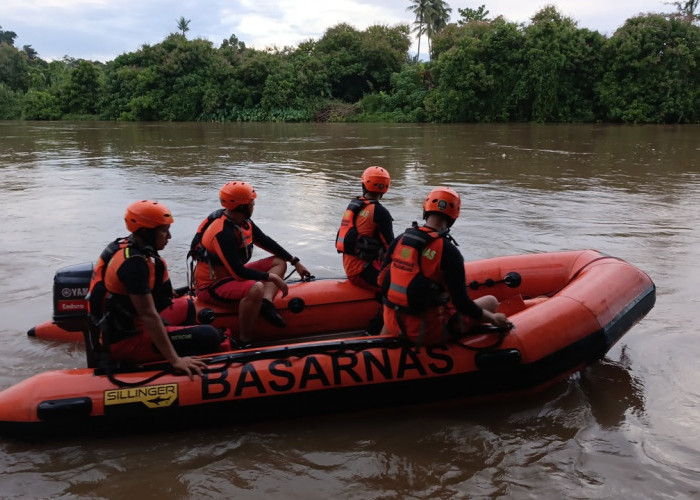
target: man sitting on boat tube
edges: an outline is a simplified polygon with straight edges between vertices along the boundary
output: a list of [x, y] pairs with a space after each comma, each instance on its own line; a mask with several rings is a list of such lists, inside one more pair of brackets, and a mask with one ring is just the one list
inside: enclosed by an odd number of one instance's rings
[[155, 201], [143, 200], [128, 205], [125, 214], [126, 227], [131, 232], [130, 236], [116, 240], [106, 247], [100, 256], [91, 280], [89, 299], [90, 313], [100, 325], [104, 346], [108, 348], [110, 358], [114, 361], [138, 364], [166, 359], [177, 371], [185, 372], [191, 379], [194, 373], [201, 375], [206, 365], [203, 361], [192, 356], [217, 352], [221, 349], [222, 336], [219, 330], [209, 325], [179, 326], [166, 326], [160, 313], [172, 304], [173, 290], [165, 262], [158, 254], [167, 244], [171, 237], [170, 228], [173, 218], [169, 209], [164, 205]]
[[[220, 203], [224, 208], [211, 213], [200, 225], [192, 243], [190, 254], [197, 263], [193, 275], [196, 294], [201, 300], [214, 304], [238, 304], [239, 341], [246, 343], [253, 340], [253, 329], [259, 315], [276, 327], [283, 327], [287, 324], [272, 303], [279, 289], [284, 297], [288, 292], [288, 287], [283, 278], [287, 269], [286, 262], [290, 262], [302, 278], [310, 277], [310, 273], [300, 261], [262, 231], [251, 219], [257, 195], [252, 185], [241, 181], [233, 181], [225, 184], [219, 191]], [[258, 246], [273, 255], [259, 260], [250, 261], [254, 246]]]
[[459, 215], [461, 203], [458, 193], [447, 187], [437, 187], [430, 192], [423, 203], [423, 217], [425, 224], [419, 227], [416, 223], [393, 241], [384, 260], [380, 280], [383, 285], [385, 333], [393, 334], [419, 345], [435, 345], [444, 343], [466, 332], [477, 323], [486, 322], [506, 329], [512, 325], [504, 314], [495, 312], [498, 307], [498, 300], [490, 295], [472, 300], [468, 297], [463, 257], [448, 231]]
[[[365, 288], [380, 294], [381, 288], [377, 282], [382, 261], [389, 245], [394, 240], [393, 219], [389, 212], [379, 201], [389, 188], [391, 181], [388, 171], [379, 166], [369, 166], [361, 175], [362, 195], [352, 199], [343, 215], [336, 239], [336, 250], [343, 255], [343, 267], [349, 281], [358, 287]], [[370, 335], [380, 334], [383, 324], [381, 305], [377, 315], [371, 319], [366, 331]]]

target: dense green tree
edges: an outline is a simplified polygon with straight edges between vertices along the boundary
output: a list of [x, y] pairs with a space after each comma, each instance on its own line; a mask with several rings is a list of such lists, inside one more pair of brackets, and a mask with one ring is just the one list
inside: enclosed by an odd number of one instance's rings
[[102, 98], [100, 76], [101, 78], [101, 72], [97, 65], [83, 60], [71, 71], [70, 80], [64, 91], [64, 96], [63, 100], [66, 111], [71, 114], [78, 115], [94, 115], [98, 113], [98, 105]]
[[459, 122], [506, 121], [514, 119], [517, 112], [517, 89], [520, 85], [524, 64], [523, 60], [524, 36], [517, 25], [498, 18], [491, 22], [473, 21], [462, 26], [451, 25], [436, 39], [433, 51], [436, 56], [431, 71], [436, 86], [424, 103], [429, 121]]
[[219, 108], [223, 99], [221, 87], [226, 84], [219, 78], [212, 78], [213, 75], [221, 75], [222, 69], [218, 66], [227, 64], [224, 58], [218, 55], [210, 42], [202, 39], [188, 40], [178, 34], [173, 34], [153, 47], [145, 45], [135, 53], [121, 55], [107, 66], [106, 75], [107, 92], [112, 96], [106, 106], [105, 117], [135, 120], [166, 120], [171, 121], [198, 120], [203, 114]]
[[331, 88], [331, 97], [348, 102], [356, 102], [366, 93], [388, 89], [392, 73], [399, 70], [406, 58], [406, 54], [410, 43], [407, 26], [388, 27], [379, 25], [371, 26], [362, 32], [346, 24], [339, 24], [327, 30], [314, 47], [314, 53], [320, 61]]
[[234, 53], [243, 52], [246, 48], [245, 43], [241, 41], [233, 34], [227, 39], [223, 40], [220, 49], [223, 52], [228, 51]]
[[606, 110], [605, 119], [612, 121], [647, 123], [684, 123], [700, 121], [700, 28], [677, 18], [668, 19], [661, 15], [649, 14], [629, 19], [610, 39], [606, 46], [610, 63], [599, 87], [602, 104]]
[[351, 102], [359, 100], [368, 88], [368, 84], [365, 73], [365, 64], [361, 58], [362, 46], [362, 40], [361, 33], [353, 27], [343, 23], [328, 29], [317, 43], [315, 52], [321, 60], [326, 70], [331, 87], [332, 97]]
[[485, 5], [482, 5], [477, 8], [479, 9], [463, 8], [465, 9], [459, 8], [457, 10], [461, 17], [456, 23], [461, 26], [469, 23], [473, 21], [489, 21], [488, 17], [489, 11], [485, 9]]
[[518, 97], [521, 102], [521, 118], [539, 122], [588, 121], [594, 119], [592, 112], [594, 104], [594, 86], [602, 75], [603, 65], [602, 54], [604, 42], [602, 35], [585, 30], [580, 30], [572, 19], [561, 15], [555, 7], [547, 6], [533, 16], [530, 24], [525, 28], [524, 65], [524, 79], [523, 86]]
[[255, 111], [260, 105], [267, 79], [279, 64], [279, 55], [272, 52], [246, 49], [236, 53], [230, 61], [232, 68], [232, 77], [224, 90], [225, 94], [224, 100], [226, 112], [230, 113], [231, 119], [245, 120], [252, 119], [264, 119], [259, 111]]
[[22, 113], [21, 118], [25, 120], [57, 120], [61, 118], [62, 114], [60, 102], [58, 98], [50, 93], [41, 91], [29, 90], [23, 98]]
[[69, 59], [65, 58], [61, 60], [50, 61], [42, 72], [44, 79], [44, 87], [39, 90], [46, 90], [55, 95], [61, 94], [70, 83], [71, 75], [73, 67], [73, 61]]
[[37, 50], [33, 49], [31, 45], [24, 45], [22, 49], [22, 50], [26, 55], [28, 60], [30, 61], [34, 61], [38, 59], [38, 55]]
[[8, 45], [14, 45], [14, 42], [17, 36], [16, 32], [10, 31], [4, 31], [2, 30], [2, 26], [0, 26], [0, 44], [4, 43]]
[[393, 74], [400, 71], [406, 60], [406, 55], [410, 46], [409, 29], [408, 25], [402, 25], [391, 27], [380, 25], [375, 25], [367, 28], [362, 34], [361, 52], [360, 57], [365, 63], [365, 73], [369, 88], [366, 91], [387, 91], [391, 84], [391, 79]]
[[362, 98], [361, 104], [362, 113], [356, 118], [366, 121], [411, 122], [424, 122], [426, 117], [424, 102], [429, 91], [429, 81], [426, 77], [425, 67], [423, 63], [417, 64], [404, 64], [400, 72], [392, 74], [389, 91], [367, 94]]
[[15, 120], [21, 118], [23, 94], [21, 92], [12, 90], [5, 83], [0, 83], [0, 120]]
[[28, 61], [25, 53], [20, 51], [12, 45], [3, 41], [0, 45], [0, 82], [8, 86], [10, 90], [25, 92], [28, 90], [30, 82]]
[[484, 5], [476, 9], [459, 9], [461, 19], [454, 24], [447, 24], [450, 9], [443, 0], [410, 0], [418, 36], [427, 35], [431, 62], [408, 61], [411, 31], [408, 26], [372, 26], [362, 31], [344, 23], [329, 28], [319, 40], [308, 39], [295, 47], [250, 49], [233, 34], [216, 49], [208, 40], [185, 38], [190, 20], [179, 19], [178, 31], [154, 46], [144, 45], [135, 52], [125, 53], [105, 65], [66, 57], [58, 61], [44, 62], [28, 44], [21, 51], [14, 47], [15, 33], [0, 30], [0, 118], [54, 119], [98, 116], [104, 119], [135, 120], [326, 120], [472, 122], [505, 121], [538, 121], [543, 122], [600, 120], [630, 122], [700, 122], [700, 28], [694, 24], [698, 1], [675, 2], [679, 13], [641, 16], [630, 20], [609, 39], [595, 32], [580, 28], [550, 5], [535, 14], [529, 24], [512, 24], [499, 17], [489, 21]]

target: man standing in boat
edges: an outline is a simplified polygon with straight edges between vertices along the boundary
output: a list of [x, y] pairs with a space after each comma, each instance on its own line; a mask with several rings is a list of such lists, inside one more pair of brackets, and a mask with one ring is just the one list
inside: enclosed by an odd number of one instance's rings
[[[287, 324], [272, 303], [278, 290], [285, 296], [289, 289], [283, 278], [287, 269], [286, 262], [290, 262], [302, 278], [307, 278], [311, 275], [298, 257], [294, 257], [278, 243], [268, 236], [251, 220], [257, 195], [251, 184], [240, 181], [227, 182], [220, 190], [219, 197], [223, 208], [211, 213], [200, 225], [191, 245], [190, 255], [197, 262], [193, 275], [195, 289], [198, 297], [205, 302], [231, 305], [238, 303], [239, 340], [245, 343], [253, 340], [253, 328], [259, 316], [278, 327], [283, 327]], [[250, 261], [254, 246], [258, 246], [273, 255], [259, 260]]]
[[[370, 166], [361, 175], [362, 195], [353, 199], [345, 210], [336, 239], [336, 250], [343, 255], [343, 267], [349, 281], [355, 285], [381, 294], [381, 287], [377, 284], [382, 261], [389, 245], [394, 240], [393, 219], [389, 212], [379, 201], [388, 190], [391, 181], [389, 173], [382, 167]], [[381, 305], [377, 316], [371, 320], [366, 332], [373, 335], [380, 333], [383, 325]]]
[[209, 325], [179, 326], [166, 326], [159, 313], [172, 304], [173, 290], [165, 262], [158, 254], [167, 244], [171, 237], [170, 228], [173, 218], [169, 209], [164, 205], [155, 201], [143, 200], [128, 205], [125, 214], [126, 227], [131, 233], [128, 237], [115, 240], [101, 254], [91, 280], [89, 296], [90, 313], [100, 326], [103, 346], [108, 349], [110, 360], [137, 364], [165, 359], [178, 371], [185, 372], [191, 379], [194, 373], [201, 375], [206, 365], [203, 361], [192, 356], [212, 353], [220, 350], [222, 336], [217, 329]]
[[497, 312], [498, 300], [492, 295], [480, 297], [473, 301], [468, 297], [463, 257], [449, 233], [450, 228], [459, 215], [461, 203], [458, 193], [447, 187], [439, 187], [432, 190], [425, 199], [423, 205], [423, 217], [425, 224], [420, 226], [416, 223], [393, 241], [389, 248], [379, 280], [383, 284], [385, 332], [399, 336], [419, 345], [434, 345], [444, 343], [466, 332], [477, 323], [490, 323], [498, 327], [507, 328], [511, 326], [506, 316]]

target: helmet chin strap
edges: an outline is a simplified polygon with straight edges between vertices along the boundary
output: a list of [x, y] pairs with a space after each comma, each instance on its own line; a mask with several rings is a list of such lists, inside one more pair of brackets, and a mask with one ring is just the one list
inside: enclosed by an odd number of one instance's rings
[[140, 228], [130, 236], [130, 239], [137, 245], [147, 253], [151, 255], [158, 255], [157, 251], [155, 248], [155, 230], [147, 228]]
[[249, 205], [240, 205], [233, 209], [226, 209], [226, 215], [229, 219], [238, 224], [242, 223], [246, 219], [250, 218], [252, 214]]

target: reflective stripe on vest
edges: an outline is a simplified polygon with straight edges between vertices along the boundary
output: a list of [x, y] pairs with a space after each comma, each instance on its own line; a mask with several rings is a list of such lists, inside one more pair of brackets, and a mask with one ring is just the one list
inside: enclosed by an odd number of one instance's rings
[[425, 249], [438, 241], [438, 247], [431, 254], [430, 261], [439, 263], [442, 255], [441, 236], [437, 231], [424, 228], [408, 228], [393, 251], [389, 272], [390, 281], [385, 301], [391, 306], [413, 314], [420, 314], [421, 310], [415, 310], [411, 307], [414, 302], [425, 302], [409, 296], [411, 286], [420, 275], [425, 280], [435, 281], [438, 277], [431, 271], [426, 274], [422, 268], [421, 263]]
[[339, 253], [346, 253], [352, 255], [356, 255], [357, 243], [358, 237], [362, 235], [369, 236], [374, 236], [376, 229], [376, 223], [369, 228], [365, 227], [361, 234], [356, 224], [356, 219], [361, 210], [365, 208], [372, 211], [366, 215], [373, 217], [373, 211], [378, 200], [372, 200], [360, 199], [359, 197], [352, 200], [345, 211], [336, 238], [336, 248]]

